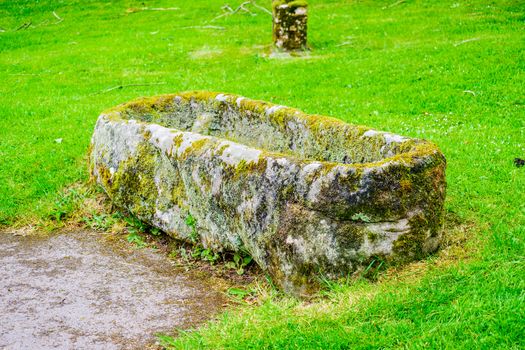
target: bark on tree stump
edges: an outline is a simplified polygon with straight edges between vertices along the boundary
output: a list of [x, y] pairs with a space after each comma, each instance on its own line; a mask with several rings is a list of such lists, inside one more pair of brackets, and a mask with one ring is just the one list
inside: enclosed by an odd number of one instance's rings
[[303, 0], [273, 0], [272, 4], [273, 12], [273, 42], [276, 47], [287, 51], [302, 50], [307, 49], [307, 2]]

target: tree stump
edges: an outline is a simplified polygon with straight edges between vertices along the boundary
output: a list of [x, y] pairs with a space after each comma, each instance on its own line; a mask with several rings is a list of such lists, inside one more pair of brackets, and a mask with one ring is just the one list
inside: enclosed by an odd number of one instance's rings
[[303, 50], [307, 48], [307, 2], [303, 0], [273, 0], [272, 4], [273, 22], [273, 41], [275, 46], [280, 49], [287, 51]]

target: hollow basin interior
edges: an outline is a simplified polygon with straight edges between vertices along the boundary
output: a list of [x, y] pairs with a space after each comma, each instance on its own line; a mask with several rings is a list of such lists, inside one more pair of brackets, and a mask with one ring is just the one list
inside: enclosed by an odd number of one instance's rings
[[388, 133], [380, 132], [361, 126], [352, 125], [333, 118], [306, 114], [295, 109], [229, 95], [214, 95], [206, 97], [198, 96], [165, 95], [158, 97], [138, 100], [125, 104], [121, 110], [121, 117], [146, 122], [159, 124], [164, 127], [193, 132], [225, 139], [270, 152], [276, 152], [311, 160], [345, 163], [365, 163], [379, 161], [410, 150], [417, 141]]

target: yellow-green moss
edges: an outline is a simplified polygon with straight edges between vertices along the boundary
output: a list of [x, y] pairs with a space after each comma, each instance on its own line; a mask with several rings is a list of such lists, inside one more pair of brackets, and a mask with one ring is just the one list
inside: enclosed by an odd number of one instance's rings
[[181, 134], [179, 134], [175, 136], [173, 140], [173, 144], [178, 148], [180, 147], [183, 141], [183, 135]]
[[265, 112], [267, 108], [270, 108], [275, 105], [264, 101], [254, 100], [244, 98], [239, 103], [240, 107], [237, 107], [237, 103], [233, 104], [233, 108], [235, 108], [241, 112], [250, 112], [249, 116], [255, 116], [260, 118]]
[[145, 130], [143, 133], [144, 140], [148, 141], [151, 137], [151, 135], [152, 135], [150, 130]]
[[309, 6], [308, 5], [307, 1], [303, 0], [273, 0], [272, 3], [272, 7], [274, 8], [285, 4], [292, 8], [305, 7]]
[[207, 138], [203, 138], [198, 140], [193, 141], [191, 145], [187, 147], [184, 151], [179, 157], [179, 159], [183, 159], [187, 158], [190, 154], [197, 155], [207, 146], [211, 145], [212, 142]]
[[178, 178], [177, 184], [173, 186], [171, 193], [171, 199], [179, 208], [184, 209], [188, 209], [187, 202], [187, 196], [184, 184], [182, 180], [183, 179]]
[[155, 211], [155, 205], [158, 194], [158, 190], [154, 178], [158, 152], [153, 146], [146, 142], [138, 144], [136, 155], [120, 163], [118, 168], [106, 187], [109, 191], [110, 196], [117, 205], [125, 207], [139, 217], [152, 217]]
[[102, 164], [99, 164], [96, 166], [99, 178], [99, 179], [103, 185], [107, 187], [112, 185], [112, 176], [110, 171], [107, 167]]

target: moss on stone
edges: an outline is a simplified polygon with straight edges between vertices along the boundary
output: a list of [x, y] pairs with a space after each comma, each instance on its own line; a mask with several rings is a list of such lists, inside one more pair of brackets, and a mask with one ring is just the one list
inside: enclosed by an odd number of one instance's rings
[[137, 154], [125, 161], [121, 162], [118, 168], [112, 176], [108, 176], [107, 170], [104, 171], [105, 175], [102, 175], [106, 182], [106, 188], [115, 203], [120, 206], [128, 209], [138, 217], [143, 218], [152, 217], [155, 212], [155, 205], [158, 194], [157, 186], [155, 183], [155, 171], [158, 152], [151, 144], [144, 142], [137, 147]]
[[183, 135], [180, 133], [174, 137], [173, 141], [174, 147], [175, 145], [178, 149], [180, 147], [183, 141]]
[[[211, 144], [210, 140], [206, 138], [202, 138], [200, 139], [192, 142], [192, 144], [184, 150], [184, 151], [179, 157], [180, 159], [184, 159], [188, 157], [191, 153], [191, 155], [196, 155], [200, 154], [203, 150], [205, 148]], [[180, 143], [179, 145], [176, 147], [180, 147]]]
[[[198, 222], [200, 241], [218, 251], [246, 249], [264, 269], [268, 269], [278, 284], [289, 291], [303, 293], [316, 288], [319, 274], [333, 278], [350, 273], [377, 256], [401, 262], [424, 256], [436, 248], [443, 221], [443, 205], [445, 193], [445, 160], [438, 147], [427, 141], [410, 139], [344, 123], [338, 119], [306, 114], [295, 109], [243, 98], [235, 95], [204, 92], [186, 92], [132, 101], [105, 112], [99, 121], [90, 152], [92, 172], [117, 205], [127, 208], [140, 218], [169, 231], [175, 237], [188, 240], [192, 232], [184, 223], [185, 215], [191, 212]], [[386, 238], [393, 235], [400, 235], [393, 243]], [[208, 123], [205, 128], [199, 128], [204, 119]], [[168, 128], [148, 127], [152, 123]], [[191, 130], [203, 130], [201, 137]]]
[[242, 98], [239, 103], [238, 111], [248, 113], [248, 116], [260, 117], [264, 114], [266, 110], [274, 105], [270, 103], [264, 101], [254, 100]]
[[307, 1], [303, 0], [272, 0], [272, 7], [274, 8], [285, 4], [290, 7], [294, 8], [301, 7], [307, 7], [308, 5]]
[[183, 181], [179, 178], [177, 182], [173, 187], [171, 193], [171, 198], [172, 202], [176, 204], [179, 208], [184, 209], [188, 209], [186, 192]]
[[97, 170], [99, 177], [99, 179], [104, 186], [108, 187], [112, 186], [112, 176], [110, 171], [104, 164], [100, 164], [98, 165], [97, 166]]

